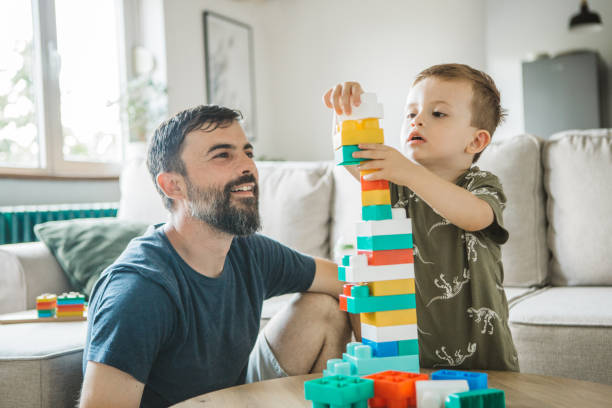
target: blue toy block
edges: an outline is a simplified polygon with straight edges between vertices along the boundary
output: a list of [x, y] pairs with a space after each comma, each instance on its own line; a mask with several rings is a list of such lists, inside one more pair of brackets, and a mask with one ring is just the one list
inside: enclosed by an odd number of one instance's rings
[[351, 374], [362, 376], [388, 370], [392, 370], [408, 372], [419, 373], [419, 355], [383, 357], [373, 357], [372, 348], [359, 342], [352, 342], [347, 345], [347, 352], [343, 354], [343, 360], [351, 363]]
[[362, 337], [362, 343], [371, 347], [373, 352], [373, 357], [391, 357], [399, 355], [399, 341], [382, 342], [378, 343], [374, 341]]
[[46, 317], [54, 317], [55, 310], [39, 310], [38, 309], [37, 314], [39, 318]]
[[362, 151], [358, 147], [358, 145], [346, 145], [341, 147], [334, 152], [334, 157], [336, 165], [352, 165], [359, 164], [363, 161], [371, 160], [369, 159], [353, 158], [353, 153], [357, 151]]
[[339, 295], [347, 299], [347, 312], [352, 313], [364, 313], [385, 311], [409, 309], [416, 308], [415, 294], [407, 294], [383, 296], [370, 296], [368, 285], [356, 285], [351, 288], [351, 296]]
[[374, 382], [373, 380], [341, 375], [336, 375], [308, 381], [304, 382], [305, 399], [312, 401], [313, 408], [321, 408], [330, 406], [334, 408], [367, 408], [368, 399], [374, 397]]
[[475, 390], [483, 389], [487, 389], [488, 385], [488, 376], [486, 373], [474, 372], [470, 372], [454, 370], [441, 370], [434, 372], [430, 375], [431, 380], [466, 380], [468, 383], [470, 391]]
[[396, 235], [361, 236], [357, 236], [357, 249], [360, 250], [375, 251], [384, 250], [407, 249], [413, 248], [413, 239], [412, 234], [398, 234]]
[[505, 408], [505, 394], [503, 390], [490, 388], [451, 394], [447, 398], [445, 404], [445, 408]]
[[366, 221], [377, 220], [383, 220], [392, 219], [391, 205], [373, 205], [369, 206], [362, 206], [362, 220]]
[[341, 359], [331, 359], [327, 361], [327, 369], [323, 369], [323, 376], [329, 376], [340, 375], [351, 376], [351, 368], [350, 363], [346, 362]]

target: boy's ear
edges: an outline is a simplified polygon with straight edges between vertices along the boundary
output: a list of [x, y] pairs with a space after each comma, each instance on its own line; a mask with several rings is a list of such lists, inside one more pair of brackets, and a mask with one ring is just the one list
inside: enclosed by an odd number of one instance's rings
[[162, 172], [157, 175], [156, 180], [158, 185], [165, 195], [170, 198], [174, 200], [178, 200], [186, 198], [186, 189], [183, 178], [178, 173], [168, 172]]
[[475, 131], [470, 142], [466, 147], [465, 152], [469, 154], [476, 154], [481, 152], [487, 147], [491, 140], [491, 135], [487, 130], [483, 129], [479, 129]]

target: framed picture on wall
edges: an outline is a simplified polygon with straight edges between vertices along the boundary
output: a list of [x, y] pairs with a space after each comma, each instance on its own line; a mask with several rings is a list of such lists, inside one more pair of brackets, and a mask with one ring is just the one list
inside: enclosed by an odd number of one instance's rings
[[221, 105], [241, 111], [244, 117], [243, 126], [248, 139], [252, 142], [256, 137], [256, 121], [253, 48], [252, 31], [251, 26], [210, 11], [203, 12], [204, 28], [205, 68], [207, 95], [207, 103]]

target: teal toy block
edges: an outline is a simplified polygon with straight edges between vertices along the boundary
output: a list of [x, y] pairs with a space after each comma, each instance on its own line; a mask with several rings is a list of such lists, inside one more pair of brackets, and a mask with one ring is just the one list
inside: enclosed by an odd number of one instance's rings
[[397, 234], [395, 235], [362, 236], [357, 236], [357, 249], [360, 250], [374, 251], [383, 250], [408, 249], [413, 248], [413, 239], [412, 234]]
[[345, 282], [346, 280], [346, 268], [343, 266], [339, 266], [338, 269], [338, 280], [342, 282]]
[[313, 408], [322, 408], [326, 407], [337, 408], [367, 408], [368, 399], [374, 397], [374, 382], [373, 380], [341, 375], [336, 375], [308, 381], [304, 382], [305, 399], [312, 401]]
[[48, 317], [54, 317], [55, 311], [56, 310], [38, 310], [38, 316], [39, 318]]
[[362, 337], [362, 343], [371, 347], [374, 357], [387, 357], [398, 356], [399, 352], [398, 341], [382, 342], [376, 342]]
[[351, 296], [341, 295], [339, 297], [346, 299], [346, 311], [353, 314], [407, 309], [412, 309], [416, 308], [415, 294], [408, 294], [381, 296], [370, 296], [368, 285], [356, 285], [351, 287]]
[[488, 389], [483, 389], [457, 393], [448, 395], [445, 404], [445, 408], [505, 408], [505, 394], [503, 390], [490, 388]]
[[419, 373], [419, 355], [383, 357], [373, 357], [373, 352], [371, 347], [358, 342], [352, 342], [347, 345], [347, 352], [343, 354], [343, 360], [351, 363], [351, 374], [362, 376], [388, 370], [392, 370], [408, 372]]
[[418, 356], [419, 351], [418, 340], [416, 339], [411, 339], [409, 340], [402, 340], [398, 341], [398, 354], [401, 355], [413, 355], [417, 354]]
[[357, 151], [362, 151], [358, 147], [358, 145], [346, 145], [341, 147], [335, 151], [334, 156], [336, 165], [352, 165], [359, 164], [364, 161], [371, 160], [369, 159], [353, 158], [353, 153]]
[[468, 383], [470, 391], [481, 389], [488, 389], [488, 375], [485, 373], [464, 371], [454, 370], [439, 370], [434, 372], [430, 376], [431, 380], [466, 380]]
[[362, 218], [364, 221], [379, 220], [385, 220], [392, 219], [391, 205], [373, 205], [369, 206], [362, 206]]
[[346, 362], [341, 359], [331, 359], [327, 361], [327, 369], [323, 369], [323, 376], [331, 376], [338, 375], [351, 376], [351, 368], [350, 363]]
[[341, 264], [343, 266], [350, 266], [350, 260], [352, 255], [345, 255], [342, 257]]

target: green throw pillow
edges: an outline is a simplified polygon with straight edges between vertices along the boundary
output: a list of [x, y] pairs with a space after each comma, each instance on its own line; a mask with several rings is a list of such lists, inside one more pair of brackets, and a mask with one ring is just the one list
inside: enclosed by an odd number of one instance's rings
[[89, 296], [94, 285], [103, 270], [115, 261], [132, 239], [143, 234], [147, 228], [147, 224], [109, 218], [100, 218], [88, 219], [84, 218], [64, 221], [53, 221], [34, 225], [34, 231], [39, 240], [45, 243], [59, 263], [74, 289]]

